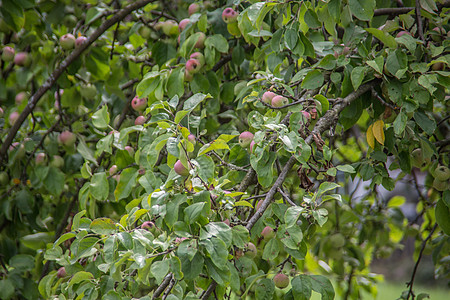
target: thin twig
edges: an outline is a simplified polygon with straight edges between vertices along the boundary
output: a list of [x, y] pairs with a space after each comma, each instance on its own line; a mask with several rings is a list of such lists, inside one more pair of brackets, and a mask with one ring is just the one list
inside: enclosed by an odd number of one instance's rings
[[421, 9], [420, 0], [416, 0], [415, 3], [415, 12], [416, 20], [418, 31], [419, 36], [422, 41], [426, 41], [425, 40], [423, 32], [423, 25], [421, 15]]

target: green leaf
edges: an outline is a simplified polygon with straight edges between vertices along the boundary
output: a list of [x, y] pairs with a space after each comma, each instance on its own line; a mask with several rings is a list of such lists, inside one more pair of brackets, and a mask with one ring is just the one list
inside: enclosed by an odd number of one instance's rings
[[296, 45], [299, 38], [298, 33], [298, 31], [292, 28], [287, 28], [284, 34], [284, 40], [287, 47], [290, 50], [294, 49]]
[[285, 213], [284, 218], [286, 225], [287, 229], [289, 227], [296, 226], [297, 221], [300, 215], [304, 210], [304, 208], [299, 206], [292, 206], [288, 208]]
[[365, 21], [369, 21], [372, 19], [376, 5], [376, 1], [374, 0], [350, 0], [348, 1], [350, 9], [353, 15], [359, 19]]
[[155, 278], [157, 283], [160, 284], [168, 272], [170, 267], [169, 262], [169, 261], [164, 259], [160, 261], [153, 262], [150, 268], [150, 270], [152, 274]]
[[324, 76], [321, 71], [317, 70], [311, 70], [305, 77], [302, 82], [301, 87], [305, 89], [314, 89], [318, 88], [322, 86], [324, 82]]
[[105, 129], [108, 127], [110, 120], [108, 109], [107, 105], [104, 105], [101, 109], [97, 111], [92, 115], [92, 119], [93, 125], [97, 128], [101, 129]]
[[200, 244], [204, 245], [208, 253], [210, 254], [212, 262], [220, 269], [224, 269], [227, 264], [228, 258], [228, 249], [226, 245], [221, 239], [217, 238], [210, 238], [212, 239], [205, 240], [200, 243]]
[[273, 238], [269, 240], [269, 241], [265, 246], [263, 252], [262, 258], [269, 261], [274, 261], [278, 256], [280, 249], [282, 249], [282, 244], [275, 238]]
[[350, 165], [346, 164], [348, 165], [340, 165], [336, 166], [336, 169], [343, 172], [348, 173], [354, 173], [356, 172], [354, 168]]
[[106, 235], [114, 233], [116, 230], [116, 225], [111, 219], [107, 218], [100, 218], [93, 220], [90, 226], [90, 229], [95, 233], [102, 235]]
[[436, 128], [436, 124], [435, 121], [430, 119], [426, 114], [422, 112], [416, 111], [414, 114], [414, 119], [421, 129], [422, 128], [428, 135], [432, 135], [434, 132]]
[[232, 227], [232, 229], [233, 245], [234, 245], [239, 248], [244, 248], [245, 244], [248, 242], [249, 238], [249, 233], [247, 229], [243, 226], [242, 225], [239, 225]]
[[450, 208], [446, 205], [442, 199], [437, 202], [437, 203], [435, 210], [436, 221], [439, 226], [444, 232], [445, 234], [450, 235]]
[[226, 141], [219, 139], [217, 139], [212, 142], [204, 145], [199, 149], [198, 156], [204, 155], [205, 154], [211, 151], [218, 150], [224, 150], [222, 149], [228, 150], [230, 149]]
[[88, 147], [87, 146], [83, 139], [79, 139], [79, 143], [77, 149], [77, 150], [83, 157], [85, 159], [93, 163], [97, 166], [98, 166], [98, 164], [95, 158], [92, 150]]
[[329, 108], [329, 103], [328, 99], [324, 96], [320, 94], [316, 95], [314, 97], [315, 101], [316, 100], [321, 104], [319, 105], [318, 106], [318, 107], [320, 111], [321, 115], [324, 115]]
[[318, 198], [319, 197], [326, 192], [329, 191], [333, 190], [340, 187], [340, 185], [333, 182], [322, 182], [324, 183], [320, 184], [319, 188], [317, 191], [315, 196]]
[[397, 136], [402, 134], [404, 132], [408, 118], [406, 114], [402, 110], [397, 116], [393, 123], [394, 127], [394, 131]]
[[97, 200], [103, 201], [107, 199], [109, 192], [109, 185], [105, 171], [100, 173], [97, 173], [93, 175], [90, 183], [89, 191], [92, 196]]
[[316, 210], [312, 212], [312, 214], [314, 218], [317, 222], [320, 227], [321, 227], [327, 222], [328, 218], [328, 211], [325, 209], [321, 208], [321, 209]]
[[120, 175], [120, 180], [114, 192], [115, 197], [116, 201], [118, 201], [124, 198], [128, 197], [136, 183], [137, 176], [139, 175], [138, 170], [137, 170], [133, 168], [129, 168], [123, 170]]
[[197, 93], [189, 98], [185, 101], [183, 106], [183, 110], [191, 111], [199, 104], [203, 101], [211, 97], [210, 95], [206, 95], [201, 93]]
[[206, 204], [205, 202], [198, 202], [200, 203], [195, 203], [191, 205], [184, 209], [185, 219], [185, 220], [188, 224], [192, 224], [196, 222], [201, 215]]
[[[398, 46], [396, 41], [394, 37], [389, 34], [388, 33], [378, 29], [372, 28], [366, 28], [365, 30], [371, 34], [383, 43], [388, 47], [392, 49], [396, 49]], [[353, 0], [355, 1], [357, 0]]]
[[272, 300], [275, 292], [275, 285], [273, 281], [267, 278], [263, 278], [256, 283], [255, 294], [256, 299], [261, 300]]
[[228, 43], [226, 39], [222, 35], [218, 34], [217, 34], [210, 36], [206, 39], [205, 44], [206, 47], [210, 46], [216, 48], [217, 50], [218, 51], [222, 53], [228, 53], [229, 49]]
[[322, 300], [333, 300], [335, 296], [335, 295], [334, 289], [329, 279], [324, 276], [320, 275], [310, 275], [310, 279], [312, 289], [317, 292], [321, 294], [322, 298]]
[[46, 189], [52, 194], [57, 196], [61, 195], [62, 192], [64, 188], [65, 178], [65, 174], [61, 171], [58, 169], [54, 167], [49, 167], [49, 169], [47, 175], [44, 180], [44, 184]]
[[353, 69], [351, 73], [351, 79], [354, 90], [355, 90], [360, 86], [363, 81], [365, 75], [366, 69], [366, 68], [362, 66], [358, 66]]
[[79, 271], [73, 275], [69, 282], [68, 287], [70, 287], [83, 281], [93, 279], [94, 277], [92, 273], [83, 271]]
[[312, 286], [310, 277], [307, 275], [301, 275], [294, 277], [294, 278], [291, 282], [292, 288], [292, 292], [294, 299], [303, 300], [307, 300], [311, 298], [312, 290]]
[[54, 242], [53, 247], [56, 247], [65, 241], [75, 237], [76, 235], [75, 233], [69, 232], [67, 233], [66, 233], [61, 236]]

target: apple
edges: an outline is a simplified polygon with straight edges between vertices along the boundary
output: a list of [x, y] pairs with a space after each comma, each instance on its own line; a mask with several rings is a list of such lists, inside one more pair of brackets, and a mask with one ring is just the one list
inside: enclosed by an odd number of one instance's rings
[[27, 93], [23, 91], [21, 92], [20, 92], [16, 95], [15, 100], [17, 106], [19, 106], [27, 97]]
[[238, 14], [234, 9], [230, 8], [225, 8], [223, 12], [222, 13], [222, 18], [225, 23], [230, 24], [228, 23], [233, 23], [237, 21]]
[[260, 208], [263, 202], [263, 200], [260, 200], [257, 205], [255, 210], [258, 211]]
[[180, 32], [182, 32], [190, 22], [190, 19], [185, 19], [181, 20], [178, 26], [179, 33]]
[[186, 70], [191, 74], [195, 74], [199, 72], [201, 68], [201, 63], [196, 59], [192, 59], [191, 57], [186, 63]]
[[278, 95], [270, 91], [266, 91], [268, 92], [265, 92], [262, 96], [261, 100], [265, 103], [270, 105], [272, 100], [275, 96], [276, 96]]
[[13, 112], [9, 115], [8, 121], [9, 119], [9, 123], [12, 127], [13, 126], [15, 122], [16, 122], [19, 117], [19, 113], [15, 111]]
[[194, 52], [194, 53], [190, 55], [190, 59], [195, 59], [199, 62], [201, 66], [200, 68], [204, 66], [205, 64], [205, 59], [204, 55], [200, 52]]
[[118, 169], [117, 165], [112, 165], [109, 170], [110, 177], [111, 176], [112, 176], [117, 173]]
[[174, 165], [173, 170], [179, 175], [184, 176], [188, 176], [189, 174], [189, 170], [184, 166], [180, 160], [178, 160]]
[[135, 120], [135, 125], [141, 125], [145, 124], [145, 122], [146, 118], [143, 116], [138, 116]]
[[287, 105], [289, 103], [288, 99], [282, 96], [278, 95], [274, 97], [273, 98], [271, 102], [272, 107], [276, 107], [277, 108]]
[[271, 239], [275, 236], [275, 232], [274, 231], [271, 227], [267, 226], [262, 230], [261, 235], [264, 239], [266, 241], [270, 240]]
[[74, 48], [75, 46], [75, 38], [72, 34], [68, 33], [60, 37], [60, 44], [62, 48], [66, 50], [70, 50]]
[[151, 29], [144, 25], [139, 28], [138, 32], [141, 36], [142, 37], [145, 39], [149, 39], [151, 35]]
[[408, 31], [403, 30], [403, 31], [398, 32], [396, 36], [397, 38], [402, 36], [406, 34], [407, 35], [411, 36], [411, 33]]
[[2, 59], [7, 62], [13, 61], [14, 60], [15, 52], [14, 48], [7, 46], [3, 48], [2, 55]]
[[15, 55], [14, 59], [14, 63], [19, 66], [27, 66], [31, 63], [30, 58], [27, 52], [19, 52]]
[[23, 158], [24, 157], [26, 152], [25, 147], [24, 145], [19, 143], [20, 142], [13, 142], [9, 148], [9, 151], [13, 151], [16, 150], [16, 158], [19, 159]]
[[224, 220], [223, 223], [224, 223], [229, 226], [230, 226], [230, 221], [228, 218]]
[[421, 168], [424, 164], [424, 160], [422, 152], [423, 151], [419, 148], [414, 150], [413, 151], [411, 154], [411, 162], [414, 167]]
[[432, 70], [435, 71], [440, 71], [444, 70], [445, 65], [444, 64], [443, 62], [437, 62], [432, 65]]
[[85, 36], [78, 36], [75, 41], [75, 48], [77, 48], [81, 46], [87, 39]]
[[188, 141], [195, 145], [196, 143], [196, 139], [195, 135], [191, 134], [189, 134], [188, 137]]
[[445, 181], [449, 179], [450, 177], [450, 170], [448, 167], [441, 165], [439, 165], [437, 169], [434, 172], [434, 177], [440, 181]]
[[274, 276], [273, 280], [275, 284], [275, 286], [281, 289], [283, 289], [287, 287], [289, 285], [290, 281], [288, 276], [284, 274], [280, 273], [278, 273], [278, 274]]
[[141, 228], [141, 229], [150, 230], [154, 228], [155, 228], [155, 224], [153, 222], [149, 221], [146, 221], [142, 223]]
[[66, 27], [71, 28], [75, 26], [77, 24], [78, 20], [76, 16], [72, 14], [69, 14], [65, 16], [63, 20], [63, 23]]
[[136, 96], [132, 99], [131, 104], [132, 108], [135, 110], [139, 112], [143, 111], [147, 106], [147, 99], [145, 98], [140, 98], [137, 96]]
[[203, 32], [199, 32], [199, 36], [197, 41], [195, 45], [195, 48], [203, 49], [204, 47], [204, 42], [206, 38], [206, 36]]
[[131, 146], [130, 146], [126, 146], [124, 147], [127, 152], [128, 152], [131, 157], [133, 157], [135, 153], [134, 147], [133, 149]]
[[0, 118], [3, 117], [4, 113], [4, 111], [0, 106]]
[[35, 158], [35, 161], [36, 165], [45, 165], [46, 161], [46, 157], [47, 158], [45, 153], [38, 153]]
[[58, 269], [57, 274], [57, 278], [63, 278], [67, 276], [67, 274], [65, 268], [66, 267], [62, 267]]
[[69, 147], [73, 146], [75, 144], [76, 140], [76, 135], [69, 131], [62, 131], [58, 137], [58, 142], [63, 145]]
[[433, 186], [436, 190], [440, 191], [444, 191], [448, 190], [449, 186], [447, 182], [448, 181], [440, 181], [439, 179], [435, 178], [433, 182]]
[[250, 153], [254, 153], [253, 152], [255, 146], [255, 142], [252, 140], [249, 146], [250, 152]]
[[189, 16], [190, 16], [200, 11], [200, 6], [196, 3], [191, 3], [193, 4], [189, 5], [188, 10]]
[[250, 146], [251, 142], [252, 141], [254, 136], [251, 132], [247, 131], [245, 131], [241, 133], [239, 137], [239, 143], [242, 148], [246, 148]]
[[252, 243], [250, 242], [246, 244], [246, 248], [245, 255], [246, 256], [250, 258], [255, 258], [257, 254], [257, 249], [255, 245]]
[[6, 186], [8, 184], [9, 180], [9, 176], [7, 172], [3, 171], [1, 172], [0, 173], [0, 186]]
[[331, 245], [335, 248], [340, 248], [344, 246], [345, 244], [345, 237], [340, 233], [335, 233], [329, 237], [329, 241]]
[[227, 25], [227, 29], [230, 34], [236, 37], [240, 37], [241, 35], [240, 29], [239, 29], [237, 21], [232, 23], [228, 23]]
[[306, 111], [302, 111], [303, 117], [305, 118], [306, 122], [309, 122], [311, 119], [311, 115], [310, 113]]
[[89, 83], [85, 84], [82, 84], [80, 87], [80, 95], [87, 99], [94, 99], [97, 94], [97, 90], [95, 86], [95, 85]]
[[60, 156], [58, 155], [54, 155], [50, 164], [50, 166], [57, 168], [61, 168], [63, 167], [65, 162], [64, 163], [64, 159]]
[[170, 36], [174, 36], [178, 35], [178, 23], [173, 20], [168, 20], [164, 22], [163, 22], [161, 26], [161, 28], [165, 35]]

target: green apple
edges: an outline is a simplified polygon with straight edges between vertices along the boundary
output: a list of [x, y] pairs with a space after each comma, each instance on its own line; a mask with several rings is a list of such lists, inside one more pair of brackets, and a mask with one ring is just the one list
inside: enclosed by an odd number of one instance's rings
[[449, 168], [445, 166], [439, 165], [434, 172], [434, 177], [440, 181], [445, 181], [449, 179], [450, 177], [450, 170]]
[[287, 287], [289, 285], [290, 281], [288, 276], [284, 274], [280, 273], [278, 273], [278, 274], [274, 276], [273, 280], [275, 284], [275, 286], [281, 289], [283, 289]]

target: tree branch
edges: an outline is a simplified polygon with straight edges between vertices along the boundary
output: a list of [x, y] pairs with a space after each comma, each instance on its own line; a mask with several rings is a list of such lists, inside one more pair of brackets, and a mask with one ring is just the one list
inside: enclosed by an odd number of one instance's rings
[[109, 19], [105, 20], [87, 39], [84, 43], [77, 48], [70, 54], [66, 58], [57, 69], [53, 71], [51, 75], [29, 100], [27, 105], [10, 130], [0, 149], [0, 163], [2, 163], [6, 156], [7, 151], [18, 131], [28, 116], [34, 109], [41, 97], [54, 85], [58, 79], [73, 61], [75, 61], [81, 54], [85, 50], [92, 44], [108, 29], [116, 23], [120, 21], [133, 11], [142, 7], [151, 2], [156, 0], [138, 0], [119, 11]]

